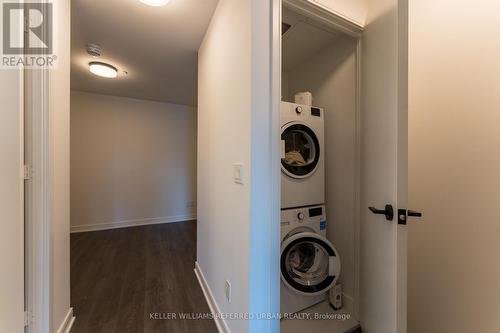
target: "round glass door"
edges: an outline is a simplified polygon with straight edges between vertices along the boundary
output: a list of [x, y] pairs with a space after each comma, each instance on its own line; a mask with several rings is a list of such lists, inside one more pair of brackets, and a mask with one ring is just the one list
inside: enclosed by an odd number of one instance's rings
[[286, 126], [282, 132], [281, 139], [284, 143], [284, 156], [281, 160], [282, 167], [285, 172], [292, 177], [297, 178], [304, 178], [311, 174], [315, 169], [319, 161], [320, 155], [320, 148], [318, 139], [314, 132], [308, 127], [302, 124], [293, 123], [293, 124]]
[[281, 262], [281, 274], [283, 282], [290, 288], [301, 294], [312, 295], [316, 295], [325, 292], [334, 285], [338, 278], [340, 271], [340, 260], [332, 244], [322, 236], [315, 233], [307, 232], [303, 232], [292, 236], [284, 241], [282, 245]]

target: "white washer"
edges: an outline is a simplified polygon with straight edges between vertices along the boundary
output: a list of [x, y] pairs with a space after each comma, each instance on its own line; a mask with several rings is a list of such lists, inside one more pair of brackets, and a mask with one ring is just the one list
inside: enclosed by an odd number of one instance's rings
[[324, 140], [324, 109], [286, 102], [281, 102], [281, 168], [282, 172], [281, 179], [281, 209], [325, 204]]
[[281, 313], [295, 313], [325, 300], [329, 289], [333, 287], [337, 281], [340, 273], [341, 265], [339, 254], [331, 243], [326, 238], [326, 214], [324, 205], [311, 207], [285, 210], [281, 210], [281, 256], [280, 260], [281, 278]]

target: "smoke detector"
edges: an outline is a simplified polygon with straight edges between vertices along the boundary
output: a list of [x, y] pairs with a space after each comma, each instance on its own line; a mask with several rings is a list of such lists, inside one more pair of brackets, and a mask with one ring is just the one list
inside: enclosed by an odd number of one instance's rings
[[88, 54], [95, 58], [101, 56], [101, 48], [99, 45], [95, 44], [87, 44], [87, 45], [86, 49]]

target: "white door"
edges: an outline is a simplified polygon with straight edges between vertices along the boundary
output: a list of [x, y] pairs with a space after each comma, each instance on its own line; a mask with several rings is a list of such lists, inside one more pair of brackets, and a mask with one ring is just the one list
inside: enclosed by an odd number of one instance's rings
[[[368, 0], [367, 20], [361, 43], [362, 49], [361, 76], [361, 182], [360, 269], [360, 320], [364, 333], [399, 333], [406, 332], [406, 225], [398, 225], [398, 208], [406, 209], [407, 185], [407, 12], [407, 0]], [[387, 205], [391, 205], [394, 211], [393, 220], [388, 220], [385, 215], [375, 214], [368, 209], [369, 206], [384, 210]]]

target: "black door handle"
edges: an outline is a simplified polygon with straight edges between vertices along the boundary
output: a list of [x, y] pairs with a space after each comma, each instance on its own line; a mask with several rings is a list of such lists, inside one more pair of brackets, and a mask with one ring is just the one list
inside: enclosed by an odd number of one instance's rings
[[408, 215], [408, 216], [413, 217], [422, 217], [422, 213], [421, 212], [411, 211], [413, 210], [409, 210], [407, 211]]
[[385, 205], [385, 210], [378, 209], [374, 207], [369, 207], [370, 211], [371, 211], [375, 214], [378, 214], [385, 215], [385, 216], [388, 221], [392, 221], [394, 216], [394, 213], [393, 206], [389, 204]]
[[403, 209], [399, 209], [398, 212], [398, 224], [405, 225], [407, 224], [407, 217], [422, 217], [422, 213], [416, 211]]

